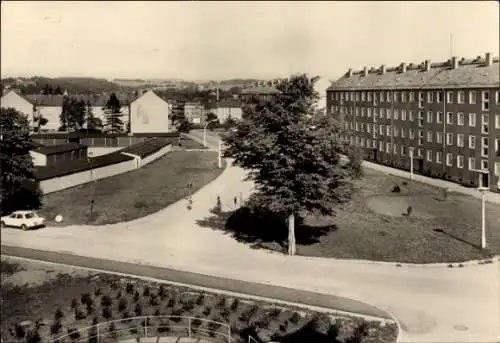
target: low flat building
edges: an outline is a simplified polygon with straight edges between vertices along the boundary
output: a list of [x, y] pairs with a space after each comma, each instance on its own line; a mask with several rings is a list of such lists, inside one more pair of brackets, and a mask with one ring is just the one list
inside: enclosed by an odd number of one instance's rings
[[35, 167], [50, 167], [70, 162], [71, 164], [75, 161], [87, 161], [87, 146], [76, 143], [66, 143], [57, 145], [47, 146], [39, 145], [30, 151], [31, 156]]

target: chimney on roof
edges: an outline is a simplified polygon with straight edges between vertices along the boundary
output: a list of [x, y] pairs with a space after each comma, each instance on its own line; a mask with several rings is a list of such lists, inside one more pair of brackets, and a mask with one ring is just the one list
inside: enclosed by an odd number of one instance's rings
[[404, 62], [402, 62], [400, 66], [401, 72], [404, 73], [407, 71], [407, 64]]
[[430, 72], [431, 68], [431, 61], [429, 60], [425, 60], [424, 64], [425, 68], [426, 73], [427, 72]]
[[381, 73], [382, 75], [386, 73], [386, 66], [385, 65], [381, 65], [380, 70], [381, 68]]
[[350, 78], [352, 75], [352, 68], [349, 68], [347, 74], [348, 77]]
[[451, 59], [451, 65], [452, 69], [457, 69], [458, 67], [458, 58], [455, 56], [454, 55]]
[[363, 71], [363, 76], [365, 76], [365, 78], [368, 74], [368, 67], [366, 66], [364, 66]]
[[488, 53], [485, 54], [485, 65], [487, 66], [491, 66], [493, 61], [493, 59], [492, 54], [488, 52]]

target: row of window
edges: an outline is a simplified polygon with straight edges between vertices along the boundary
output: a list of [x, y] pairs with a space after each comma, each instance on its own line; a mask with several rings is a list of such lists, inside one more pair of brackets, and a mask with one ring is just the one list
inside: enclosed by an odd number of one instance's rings
[[[331, 99], [339, 101], [343, 104], [343, 101], [363, 102], [367, 101], [375, 104], [384, 102], [391, 103], [398, 103], [415, 102], [416, 100], [415, 95], [418, 94], [418, 103], [421, 108], [424, 104], [424, 99], [428, 103], [443, 103], [444, 94], [446, 94], [446, 103], [450, 104], [454, 103], [461, 104], [477, 104], [477, 91], [447, 91], [444, 93], [441, 91], [419, 91], [417, 92], [411, 91], [342, 91], [340, 92], [331, 92]], [[485, 111], [489, 110], [490, 100], [490, 91], [481, 91], [481, 97], [482, 109]], [[498, 105], [500, 102], [500, 91], [495, 91], [495, 101]]]
[[[423, 157], [424, 149], [420, 148], [416, 149], [402, 145], [392, 144], [389, 142], [385, 143], [381, 141], [366, 139], [366, 143], [362, 137], [360, 141], [356, 140], [356, 143], [352, 142], [354, 137], [351, 137], [351, 143], [363, 147], [367, 147], [378, 148], [379, 151], [402, 156], [406, 156], [408, 152], [414, 152], [416, 157]], [[426, 161], [442, 164], [442, 158], [443, 154], [441, 151], [425, 150], [425, 157]], [[457, 155], [455, 160], [457, 168], [464, 168], [464, 164], [465, 156], [461, 155]], [[476, 165], [476, 157], [468, 157], [468, 170], [477, 170]], [[446, 166], [454, 166], [454, 155], [451, 153], [446, 153]], [[484, 170], [488, 170], [488, 159], [481, 159], [481, 164], [480, 169]]]
[[[402, 109], [393, 109], [395, 110], [380, 108], [356, 108], [355, 110], [351, 107], [344, 111], [344, 107], [336, 108], [335, 106], [332, 110], [334, 112], [339, 109], [344, 113], [351, 114], [354, 110], [356, 117], [362, 117], [371, 118], [373, 113], [373, 122], [377, 122], [378, 118], [390, 120], [413, 121], [415, 120], [415, 112]], [[446, 112], [446, 124], [453, 125], [464, 126], [467, 118], [468, 127], [476, 127], [477, 117], [476, 113], [468, 113], [467, 117], [464, 112], [459, 112], [455, 113], [451, 112]], [[427, 111], [425, 118], [425, 120], [423, 111], [419, 111], [418, 116], [419, 126], [423, 126], [425, 121], [430, 124], [434, 123], [442, 125], [444, 118], [443, 112], [436, 112], [434, 116], [434, 111]], [[481, 124], [487, 126], [489, 122], [489, 114], [481, 114]], [[495, 128], [500, 130], [500, 114], [495, 114]]]

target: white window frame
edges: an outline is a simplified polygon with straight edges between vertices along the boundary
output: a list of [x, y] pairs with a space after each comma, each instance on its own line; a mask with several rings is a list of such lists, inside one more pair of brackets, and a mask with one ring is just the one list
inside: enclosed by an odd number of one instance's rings
[[409, 116], [409, 121], [413, 122], [414, 120], [414, 111], [410, 110], [408, 114]]
[[457, 168], [462, 169], [464, 168], [464, 156], [462, 155], [457, 155], [457, 162], [456, 164]]
[[453, 166], [453, 154], [451, 153], [447, 153], [446, 156], [446, 166]]
[[496, 129], [500, 129], [500, 114], [495, 114], [495, 127]]
[[462, 133], [458, 133], [457, 136], [457, 146], [460, 147], [464, 147], [464, 134]]
[[487, 159], [482, 159], [481, 162], [481, 170], [487, 171], [489, 168], [489, 164]]
[[484, 134], [488, 134], [489, 132], [489, 114], [485, 113], [481, 114], [481, 133]]
[[414, 102], [415, 100], [415, 95], [414, 91], [410, 91], [409, 94], [409, 100], [410, 102]]
[[401, 144], [400, 151], [400, 155], [402, 156], [406, 156], [406, 146], [402, 145]]
[[442, 162], [442, 153], [441, 151], [437, 151], [435, 155], [435, 159], [436, 163], [437, 163], [441, 164]]
[[432, 131], [427, 131], [427, 142], [432, 143], [433, 133]]
[[469, 149], [476, 149], [477, 144], [477, 140], [476, 136], [472, 135], [469, 135], [468, 140], [468, 145]]
[[476, 127], [477, 118], [476, 113], [469, 113], [469, 127]]
[[[427, 111], [427, 123], [432, 123], [433, 121], [433, 112], [431, 111]], [[433, 93], [428, 93], [431, 94]]]
[[409, 139], [414, 140], [415, 138], [415, 132], [413, 128], [410, 128], [409, 131]]
[[406, 131], [404, 127], [402, 127], [401, 130], [401, 138], [406, 138]]
[[458, 91], [457, 94], [457, 103], [460, 104], [464, 104], [465, 102], [465, 92], [463, 91]]
[[446, 103], [448, 104], [452, 104], [453, 102], [453, 92], [451, 91], [447, 91], [446, 94]]
[[394, 143], [393, 146], [393, 154], [397, 155], [398, 153], [398, 147], [396, 143]]
[[437, 133], [436, 131], [436, 143], [441, 144], [443, 143], [443, 133], [438, 131]]
[[490, 98], [489, 95], [489, 91], [482, 91], [482, 111], [489, 111], [490, 105], [489, 107], [489, 102]]
[[427, 103], [433, 103], [433, 93], [432, 91], [428, 91], [427, 94]]
[[442, 97], [443, 93], [441, 91], [437, 91], [436, 94], [436, 103], [442, 103], [443, 101], [443, 95]]
[[475, 157], [469, 157], [468, 160], [468, 170], [472, 171], [476, 170], [476, 161]]
[[402, 121], [406, 121], [407, 119], [407, 113], [406, 109], [402, 109], [401, 112], [401, 119]]
[[399, 128], [396, 126], [394, 126], [393, 129], [393, 135], [394, 137], [398, 137], [399, 132]]
[[481, 156], [485, 158], [488, 158], [489, 156], [489, 151], [490, 153], [489, 146], [489, 138], [487, 137], [481, 137]]
[[464, 112], [457, 112], [457, 125], [462, 126], [464, 126], [465, 118], [465, 116]]
[[431, 150], [426, 150], [426, 160], [430, 162], [434, 161], [433, 160], [433, 151]]
[[387, 109], [386, 110], [386, 119], [389, 120], [391, 119], [392, 113], [391, 109], [389, 108]]
[[446, 124], [451, 125], [453, 124], [453, 112], [447, 112], [446, 115]]
[[399, 109], [394, 109], [393, 112], [393, 120], [399, 120]]
[[453, 145], [453, 133], [446, 133], [446, 145], [450, 146]]
[[477, 92], [475, 91], [469, 91], [469, 104], [476, 104], [477, 102]]
[[442, 124], [444, 116], [443, 117], [443, 112], [438, 111], [436, 114], [436, 123], [438, 124]]
[[406, 93], [407, 92], [403, 91], [401, 93], [401, 101], [402, 103], [406, 103], [407, 98]]

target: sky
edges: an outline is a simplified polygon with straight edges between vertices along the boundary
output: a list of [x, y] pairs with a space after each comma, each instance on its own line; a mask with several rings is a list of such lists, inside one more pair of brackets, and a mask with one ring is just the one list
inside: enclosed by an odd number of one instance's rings
[[178, 78], [196, 80], [240, 78], [265, 78], [284, 77], [294, 73], [304, 72], [327, 79], [338, 79], [348, 68], [361, 69], [365, 66], [397, 65], [402, 62], [445, 61], [452, 55], [463, 57], [474, 57], [490, 52], [499, 56], [499, 5], [497, 1], [367, 2], [220, 2], [174, 1], [170, 2], [70, 1], [1, 1], [1, 76], [81, 76], [110, 78]]

